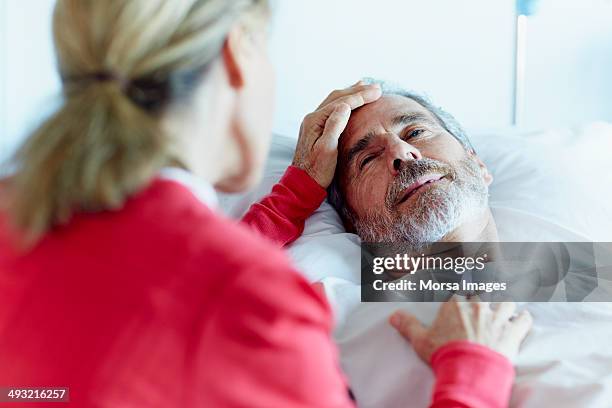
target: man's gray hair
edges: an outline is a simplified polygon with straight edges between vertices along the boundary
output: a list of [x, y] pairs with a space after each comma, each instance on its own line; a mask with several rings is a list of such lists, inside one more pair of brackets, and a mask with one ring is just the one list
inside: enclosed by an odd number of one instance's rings
[[[464, 148], [469, 151], [475, 151], [465, 131], [454, 117], [440, 107], [435, 105], [425, 96], [419, 93], [405, 89], [393, 83], [372, 78], [364, 78], [361, 80], [367, 84], [379, 84], [383, 95], [398, 95], [406, 97], [413, 100], [431, 112], [441, 126], [459, 141]], [[347, 207], [343, 195], [341, 194], [337, 170], [334, 178], [328, 189], [328, 201], [337, 211], [345, 223], [354, 223], [353, 215]]]

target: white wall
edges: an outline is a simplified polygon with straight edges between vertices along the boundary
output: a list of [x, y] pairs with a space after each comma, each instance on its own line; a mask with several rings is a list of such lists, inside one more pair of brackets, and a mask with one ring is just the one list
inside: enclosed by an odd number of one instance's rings
[[278, 0], [273, 32], [272, 51], [278, 71], [277, 111], [275, 130], [290, 135], [295, 133], [302, 116], [314, 108], [332, 89], [353, 83], [362, 76], [372, 76], [392, 80], [414, 90], [425, 91], [434, 101], [445, 107], [469, 127], [492, 127], [508, 125], [511, 116], [514, 0], [429, 0], [425, 1], [407, 0], [318, 0], [286, 1]]
[[14, 149], [29, 129], [37, 123], [41, 117], [51, 110], [60, 89], [58, 77], [55, 71], [51, 37], [51, 13], [54, 0], [0, 0], [5, 10], [4, 22], [0, 28], [0, 31], [4, 30], [7, 45], [3, 50], [5, 60], [3, 76], [5, 82], [4, 99], [6, 103], [0, 114], [3, 119], [3, 127], [0, 140], [0, 159]]
[[[274, 123], [275, 131], [295, 137], [302, 117], [316, 106], [332, 89], [345, 86], [363, 76], [373, 76], [392, 80], [412, 89], [424, 91], [437, 103], [446, 108], [469, 128], [506, 127], [511, 119], [513, 58], [514, 0], [276, 0], [275, 19], [272, 30], [271, 52], [277, 71], [277, 110]], [[526, 98], [526, 124], [532, 127], [557, 126], [599, 119], [612, 120], [612, 34], [612, 0], [542, 0], [539, 13], [530, 18]], [[60, 90], [51, 47], [50, 22], [53, 0], [0, 0], [0, 128], [0, 160], [10, 152], [34, 124], [52, 107]]]
[[6, 4], [4, 1], [0, 1], [0, 162], [4, 154], [5, 144], [4, 140], [8, 137], [6, 127], [6, 107], [5, 99], [6, 95], [5, 86], [6, 74], [5, 72], [7, 64], [6, 52], [8, 47], [7, 46], [5, 27], [6, 27]]
[[572, 125], [591, 121], [604, 119], [612, 122], [612, 0], [540, 0], [537, 13], [529, 19], [528, 32], [525, 119], [525, 125], [529, 127], [549, 127], [563, 124]]
[[[511, 80], [512, 0], [467, 0], [459, 2], [452, 0], [405, 1], [399, 0], [277, 0], [271, 47], [278, 77], [275, 131], [294, 136], [302, 117], [316, 106], [332, 89], [345, 86], [366, 75], [391, 79], [416, 90], [423, 90], [471, 126], [494, 126], [507, 124], [510, 114]], [[9, 19], [5, 28], [10, 46], [7, 51], [7, 97], [11, 102], [5, 111], [7, 122], [2, 143], [6, 151], [11, 150], [42, 113], [47, 111], [59, 89], [59, 83], [53, 68], [53, 57], [50, 39], [50, 13], [53, 0], [5, 0]], [[471, 101], [496, 101], [479, 106]]]

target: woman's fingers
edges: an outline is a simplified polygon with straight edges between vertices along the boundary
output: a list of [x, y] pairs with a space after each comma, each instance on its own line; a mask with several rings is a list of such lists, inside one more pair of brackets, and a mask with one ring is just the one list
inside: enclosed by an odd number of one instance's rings
[[323, 106], [319, 111], [326, 112], [334, 111], [333, 110], [336, 104], [344, 103], [350, 106], [351, 110], [358, 108], [368, 103], [378, 100], [383, 95], [380, 87], [367, 86], [366, 88], [355, 92], [353, 92], [338, 98], [328, 104]]
[[346, 127], [349, 119], [351, 110], [350, 106], [344, 103], [339, 103], [328, 118], [325, 124], [323, 132], [320, 139], [317, 143], [324, 143], [327, 149], [337, 149], [338, 141], [339, 137]]
[[320, 109], [308, 115], [307, 114], [308, 119], [317, 122], [325, 123], [331, 114], [342, 105], [347, 105], [351, 111], [366, 104], [376, 101], [381, 97], [382, 93], [379, 87], [370, 87], [367, 89], [349, 94], [339, 98], [333, 102], [328, 104]]
[[517, 317], [513, 318], [510, 322], [511, 332], [515, 339], [520, 344], [527, 335], [531, 328], [533, 323], [532, 315], [527, 310], [523, 310]]
[[451, 301], [456, 303], [455, 307], [457, 308], [459, 316], [462, 322], [463, 328], [465, 332], [468, 339], [475, 339], [477, 335], [475, 331], [472, 319], [473, 314], [471, 308], [471, 303], [467, 302], [459, 301], [456, 299], [451, 299]]
[[523, 310], [518, 316], [508, 321], [502, 326], [503, 330], [503, 335], [500, 340], [500, 352], [511, 359], [518, 354], [522, 343], [531, 329], [533, 320], [530, 314], [527, 310]]
[[354, 84], [344, 89], [335, 90], [330, 93], [321, 103], [317, 108], [317, 110], [328, 105], [328, 104], [332, 103], [341, 97], [370, 88], [374, 86], [373, 84], [367, 85], [361, 80]]
[[378, 99], [382, 93], [380, 87], [375, 85], [367, 85], [359, 82], [345, 90], [332, 92], [317, 110], [305, 116], [301, 126], [296, 150], [292, 164], [304, 170], [323, 188], [327, 188], [333, 179], [337, 160], [338, 139], [347, 125], [352, 110]]
[[[411, 342], [416, 352], [425, 362], [429, 362], [431, 356], [436, 350], [453, 341], [468, 341], [480, 344], [498, 352], [511, 360], [518, 352], [521, 344], [532, 326], [532, 318], [528, 311], [524, 310], [517, 317], [510, 319], [514, 312], [516, 306], [513, 302], [502, 303], [493, 310], [488, 302], [479, 302], [477, 297], [464, 301], [455, 296], [448, 301], [442, 304], [434, 321], [430, 327], [426, 328], [413, 315], [400, 311], [394, 313], [390, 318], [390, 323], [397, 329], [400, 334]], [[494, 324], [498, 319], [503, 324]]]
[[514, 314], [516, 310], [516, 304], [513, 302], [500, 302], [494, 312], [494, 324], [501, 325], [509, 321]]
[[391, 316], [389, 320], [390, 324], [407, 340], [413, 343], [426, 334], [427, 330], [419, 320], [414, 315], [401, 311], [396, 311]]

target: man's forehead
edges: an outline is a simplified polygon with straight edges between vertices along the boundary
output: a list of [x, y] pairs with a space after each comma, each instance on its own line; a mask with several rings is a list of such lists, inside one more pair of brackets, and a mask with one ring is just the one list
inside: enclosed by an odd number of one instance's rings
[[410, 98], [399, 95], [384, 95], [377, 101], [366, 105], [354, 111], [351, 115], [347, 127], [340, 140], [340, 145], [346, 148], [365, 136], [369, 132], [375, 130], [382, 126], [386, 127], [392, 124], [393, 120], [401, 115], [420, 114], [426, 117], [432, 121], [435, 121], [433, 114], [428, 110], [417, 102]]

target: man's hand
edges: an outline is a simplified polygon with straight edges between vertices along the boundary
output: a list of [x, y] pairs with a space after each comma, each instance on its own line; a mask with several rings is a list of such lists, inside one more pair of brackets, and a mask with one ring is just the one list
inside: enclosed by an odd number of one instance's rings
[[300, 133], [293, 161], [293, 165], [306, 171], [321, 187], [326, 188], [330, 185], [336, 168], [338, 149], [338, 140], [348, 122], [352, 110], [379, 99], [382, 93], [379, 85], [365, 85], [360, 81], [352, 86], [342, 90], [333, 91], [319, 106], [317, 110], [305, 116], [300, 128]]
[[518, 353], [520, 345], [525, 338], [531, 327], [532, 321], [531, 315], [525, 310], [513, 318], [516, 306], [513, 302], [499, 303], [497, 309], [492, 309], [488, 302], [480, 302], [477, 297], [471, 298], [469, 302], [459, 302], [455, 296], [447, 302], [442, 304], [437, 316], [431, 327], [426, 328], [412, 315], [402, 311], [395, 312], [390, 318], [390, 322], [398, 331], [401, 335], [412, 343], [414, 349], [421, 359], [429, 364], [433, 353], [442, 346], [453, 341], [467, 340], [486, 346], [512, 360]]

